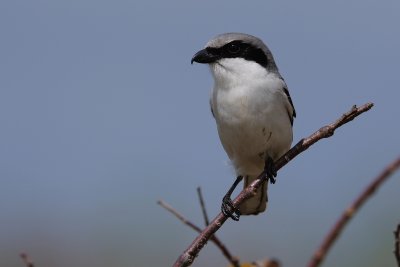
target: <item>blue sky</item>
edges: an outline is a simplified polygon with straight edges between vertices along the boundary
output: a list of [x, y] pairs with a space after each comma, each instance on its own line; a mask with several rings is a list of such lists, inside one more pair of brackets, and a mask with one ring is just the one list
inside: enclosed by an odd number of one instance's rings
[[[317, 246], [340, 213], [384, 166], [399, 155], [399, 91], [400, 3], [394, 0], [374, 1], [266, 1], [260, 2], [204, 1], [75, 1], [4, 1], [0, 2], [0, 124], [0, 253], [1, 265], [13, 267], [22, 266], [18, 253], [27, 250], [39, 266], [119, 266], [169, 266], [197, 235], [155, 204], [162, 198], [198, 224], [203, 224], [195, 187], [202, 186], [210, 216], [215, 216], [219, 210], [221, 198], [235, 178], [218, 138], [208, 102], [213, 79], [204, 65], [190, 65], [190, 59], [211, 37], [224, 32], [244, 32], [258, 36], [268, 44], [287, 83], [298, 115], [294, 124], [295, 142], [335, 119], [354, 104], [376, 103], [373, 109], [337, 131], [334, 136], [315, 145], [279, 172], [277, 184], [269, 188], [269, 210], [260, 216], [242, 217], [239, 223], [228, 221], [218, 234], [231, 251], [245, 261], [275, 256], [286, 266], [304, 266]], [[353, 220], [333, 249], [324, 266], [394, 266], [392, 230], [400, 220], [398, 204], [399, 200], [400, 175], [396, 174], [377, 193]], [[213, 245], [209, 244], [200, 254], [193, 266], [226, 266], [226, 261]]]

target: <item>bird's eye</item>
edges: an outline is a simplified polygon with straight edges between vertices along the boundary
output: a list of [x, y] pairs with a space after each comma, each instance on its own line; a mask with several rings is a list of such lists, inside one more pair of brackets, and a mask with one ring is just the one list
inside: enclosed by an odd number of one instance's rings
[[231, 43], [233, 44], [229, 44], [227, 50], [228, 48], [228, 52], [232, 54], [237, 54], [240, 50], [240, 46], [237, 44]]

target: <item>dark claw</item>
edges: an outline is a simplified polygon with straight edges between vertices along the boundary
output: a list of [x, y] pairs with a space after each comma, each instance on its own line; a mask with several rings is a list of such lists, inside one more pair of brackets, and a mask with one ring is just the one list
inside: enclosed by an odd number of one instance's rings
[[273, 178], [277, 176], [277, 172], [273, 161], [272, 158], [268, 157], [265, 162], [265, 169], [266, 175], [269, 180], [271, 184], [275, 184], [276, 180], [277, 179]]
[[239, 221], [240, 216], [241, 214], [239, 210], [234, 206], [232, 201], [229, 196], [225, 196], [223, 199], [222, 203], [221, 208], [222, 213], [226, 216], [229, 217], [235, 221]]
[[235, 181], [230, 188], [224, 197], [222, 201], [221, 210], [224, 215], [231, 218], [236, 221], [238, 221], [241, 214], [239, 210], [233, 204], [232, 199], [231, 201], [231, 196], [236, 187], [240, 182], [243, 178], [242, 176], [238, 176]]

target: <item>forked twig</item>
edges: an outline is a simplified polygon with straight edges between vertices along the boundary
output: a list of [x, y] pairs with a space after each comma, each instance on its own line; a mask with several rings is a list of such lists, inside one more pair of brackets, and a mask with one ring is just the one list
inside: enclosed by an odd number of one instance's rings
[[[337, 128], [352, 120], [361, 114], [369, 110], [373, 107], [373, 103], [368, 103], [360, 107], [353, 106], [351, 110], [342, 115], [338, 120], [328, 125], [323, 127], [308, 137], [301, 140], [278, 160], [275, 163], [276, 170], [280, 169], [299, 154], [321, 139], [332, 136]], [[173, 266], [175, 267], [190, 266], [200, 251], [205, 245], [206, 243], [223, 224], [228, 218], [223, 213], [219, 213], [215, 219], [208, 225], [192, 243], [177, 259]], [[233, 202], [234, 206], [239, 206], [242, 202], [251, 197], [254, 196], [257, 190], [265, 180], [264, 179], [266, 174], [264, 171], [260, 176], [237, 196]]]
[[[378, 187], [382, 185], [387, 179], [392, 174], [400, 167], [400, 157], [399, 157], [385, 168], [365, 189], [350, 206], [346, 209], [325, 238], [323, 242], [317, 250], [309, 263], [308, 267], [315, 267], [319, 266], [326, 256], [329, 250], [339, 235], [340, 235], [344, 228], [353, 216], [367, 200], [371, 197]], [[398, 254], [395, 252], [396, 258]], [[399, 258], [397, 258], [397, 259], [399, 263]], [[399, 231], [399, 227], [397, 230]]]
[[[185, 224], [199, 233], [203, 232], [202, 231], [199, 227], [188, 220], [182, 215], [168, 204], [161, 200], [160, 199], [157, 203], [171, 213], [181, 221]], [[222, 253], [234, 267], [238, 267], [240, 266], [238, 258], [232, 255], [228, 250], [224, 244], [214, 235], [214, 236], [209, 239], [220, 249]]]

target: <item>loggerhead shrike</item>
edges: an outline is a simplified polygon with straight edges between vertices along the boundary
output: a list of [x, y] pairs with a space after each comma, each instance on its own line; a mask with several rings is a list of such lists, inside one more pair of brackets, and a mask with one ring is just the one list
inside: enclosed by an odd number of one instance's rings
[[[290, 148], [292, 141], [292, 130], [293, 120], [296, 114], [286, 83], [279, 72], [271, 52], [268, 48], [259, 38], [244, 33], [226, 33], [217, 36], [209, 41], [204, 49], [196, 53], [192, 58], [191, 63], [195, 62], [208, 64], [214, 79], [214, 85], [210, 99], [211, 111], [216, 121], [219, 137], [224, 148], [235, 169], [238, 177], [223, 199], [221, 208], [223, 213], [237, 221], [241, 215], [257, 214], [266, 210], [268, 178], [273, 184], [276, 173], [274, 162]], [[264, 169], [267, 174], [267, 180], [254, 196], [238, 207], [234, 207], [230, 196], [238, 184], [244, 177], [244, 187], [246, 187], [260, 175]]]

